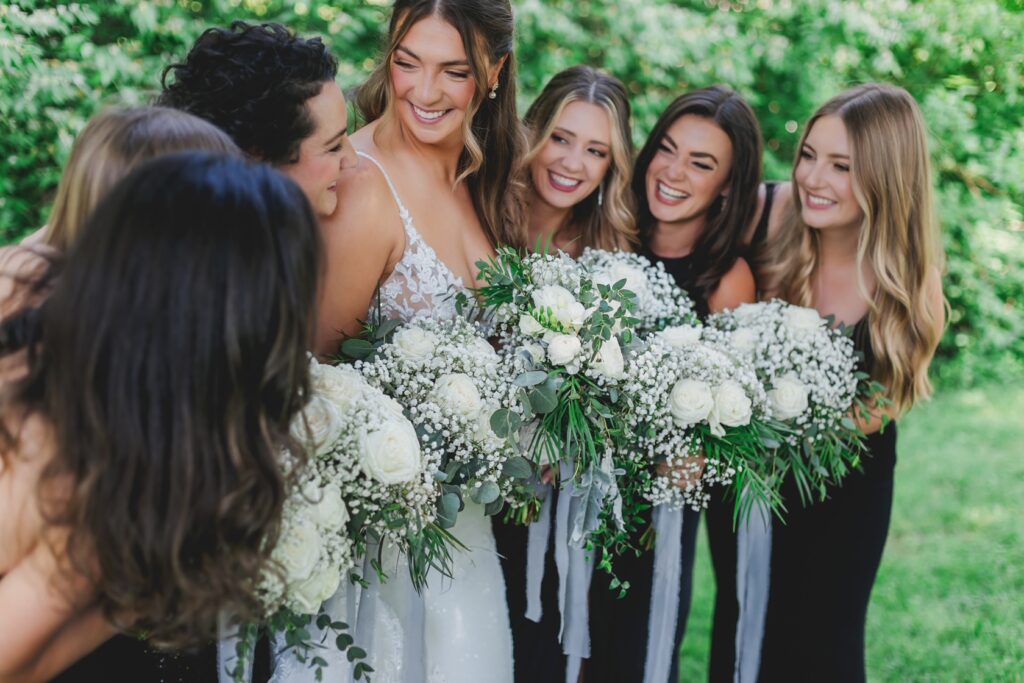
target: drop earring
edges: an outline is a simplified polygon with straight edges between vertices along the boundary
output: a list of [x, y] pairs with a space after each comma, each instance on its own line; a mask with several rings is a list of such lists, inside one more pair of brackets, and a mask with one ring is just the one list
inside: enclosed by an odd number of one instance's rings
[[492, 100], [496, 99], [497, 95], [498, 86], [498, 82], [496, 81], [490, 90], [488, 97]]
[[602, 182], [599, 186], [598, 201], [597, 200], [598, 206], [603, 206], [604, 186]]

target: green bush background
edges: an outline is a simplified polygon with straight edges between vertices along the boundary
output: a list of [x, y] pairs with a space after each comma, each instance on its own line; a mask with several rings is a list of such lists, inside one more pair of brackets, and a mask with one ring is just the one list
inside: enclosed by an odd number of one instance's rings
[[[929, 125], [948, 266], [945, 284], [953, 314], [933, 372], [946, 386], [1024, 378], [1024, 22], [1023, 0], [674, 0], [523, 0], [516, 2], [522, 110], [553, 73], [579, 62], [602, 67], [622, 79], [633, 93], [635, 138], [641, 143], [664, 104], [687, 89], [725, 82], [745, 95], [760, 116], [766, 142], [766, 176], [787, 178], [800, 126], [820, 103], [849, 85], [879, 79], [904, 86], [920, 101]], [[75, 135], [92, 113], [106, 104], [145, 104], [158, 87], [161, 68], [184, 53], [203, 28], [237, 19], [284, 22], [303, 34], [322, 34], [342, 63], [339, 79], [344, 88], [358, 85], [374, 63], [389, 10], [384, 0], [337, 0], [327, 3], [286, 0], [159, 0], [62, 3], [22, 0], [0, 8], [0, 243], [12, 242], [45, 222], [50, 201]]]

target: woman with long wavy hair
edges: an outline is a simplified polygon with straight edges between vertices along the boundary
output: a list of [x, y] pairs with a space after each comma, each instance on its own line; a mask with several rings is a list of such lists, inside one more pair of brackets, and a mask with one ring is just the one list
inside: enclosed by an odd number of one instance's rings
[[[288, 428], [308, 393], [308, 349], [313, 338], [322, 246], [313, 213], [298, 187], [274, 171], [223, 156], [189, 152], [157, 158], [130, 173], [101, 200], [64, 257], [45, 259], [21, 249], [5, 254], [0, 305], [0, 417], [0, 680], [46, 681], [118, 631], [140, 635], [159, 648], [191, 647], [214, 639], [221, 609], [252, 617], [258, 614], [255, 586], [276, 536], [287, 485], [278, 460], [282, 448], [295, 447]], [[58, 680], [204, 680], [202, 671], [181, 671], [163, 661], [119, 648], [75, 666]]]
[[[525, 147], [525, 136], [516, 111], [516, 68], [512, 10], [507, 0], [397, 0], [393, 7], [383, 57], [357, 95], [357, 107], [366, 125], [352, 135], [359, 165], [343, 171], [338, 186], [339, 211], [325, 232], [330, 282], [324, 294], [324, 315], [317, 351], [333, 352], [342, 334], [356, 334], [369, 317], [408, 320], [420, 314], [443, 318], [457, 315], [454, 295], [477, 285], [477, 262], [493, 255], [498, 244], [521, 244], [522, 194], [517, 175]], [[505, 590], [490, 523], [482, 506], [467, 500], [452, 533], [472, 551], [454, 553], [452, 579], [435, 575], [420, 597], [410, 592], [400, 558], [387, 559], [392, 579], [381, 587], [370, 662], [383, 680], [511, 681], [512, 649]]]
[[887, 535], [892, 504], [897, 432], [894, 421], [932, 393], [927, 371], [944, 329], [945, 305], [941, 287], [942, 254], [935, 219], [926, 126], [917, 103], [903, 88], [869, 83], [843, 92], [822, 106], [805, 126], [792, 176], [794, 210], [757, 263], [764, 297], [776, 296], [799, 305], [809, 306], [852, 327], [856, 348], [863, 353], [863, 370], [887, 388], [888, 405], [876, 408], [869, 419], [857, 418], [869, 440], [862, 471], [853, 473], [823, 501], [801, 508], [795, 485], [783, 490], [789, 509], [785, 523], [773, 523], [768, 606], [760, 665], [760, 681], [798, 680], [864, 681], [864, 635], [867, 607]]

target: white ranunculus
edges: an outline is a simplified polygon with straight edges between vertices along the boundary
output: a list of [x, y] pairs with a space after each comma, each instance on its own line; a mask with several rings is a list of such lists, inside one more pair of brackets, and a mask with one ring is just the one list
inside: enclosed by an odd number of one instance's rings
[[678, 425], [684, 427], [696, 424], [706, 419], [715, 405], [710, 386], [702, 381], [690, 379], [683, 379], [676, 382], [671, 392], [669, 404], [671, 414]]
[[341, 529], [349, 520], [349, 515], [338, 486], [334, 484], [328, 484], [322, 487], [311, 484], [304, 491], [305, 497], [312, 503], [311, 516], [320, 527], [332, 530]]
[[543, 362], [546, 356], [544, 348], [540, 344], [532, 343], [525, 343], [521, 348], [529, 353], [533, 359], [534, 363], [539, 363]]
[[580, 340], [576, 335], [556, 334], [550, 339], [547, 351], [550, 361], [556, 365], [566, 365], [572, 362], [581, 351], [582, 345]]
[[473, 416], [481, 410], [483, 405], [479, 391], [472, 379], [464, 373], [449, 373], [438, 378], [432, 391], [432, 397], [439, 405], [460, 415], [467, 417]]
[[727, 380], [713, 390], [714, 405], [708, 419], [714, 433], [718, 436], [725, 436], [723, 426], [735, 427], [749, 424], [752, 414], [752, 403], [741, 385], [731, 380]]
[[815, 309], [796, 306], [789, 306], [784, 309], [783, 318], [785, 325], [793, 332], [797, 334], [801, 334], [813, 331], [824, 326], [826, 322]]
[[624, 361], [622, 353], [616, 337], [613, 336], [610, 340], [606, 341], [601, 347], [594, 361], [591, 365], [592, 370], [610, 379], [621, 379], [624, 375]]
[[360, 438], [359, 459], [361, 467], [367, 475], [387, 485], [403, 483], [413, 480], [422, 470], [422, 457], [420, 444], [413, 425], [406, 418], [389, 415], [383, 425], [373, 430], [363, 433]]
[[546, 285], [536, 290], [533, 294], [533, 301], [536, 308], [548, 310], [557, 321], [566, 328], [574, 330], [579, 329], [588, 317], [588, 313], [584, 306], [566, 289], [558, 285]]
[[702, 330], [701, 326], [695, 326], [684, 325], [678, 326], [668, 327], [661, 331], [660, 336], [668, 345], [674, 348], [679, 349], [695, 344], [700, 341]]
[[393, 337], [393, 343], [404, 356], [416, 360], [421, 360], [433, 353], [437, 346], [439, 341], [434, 333], [415, 326], [405, 326], [396, 331]]
[[764, 308], [764, 303], [743, 303], [736, 308], [732, 312], [733, 317], [740, 326], [753, 320], [760, 316]]
[[326, 364], [315, 364], [311, 370], [311, 385], [314, 392], [322, 396], [333, 404], [342, 412], [347, 411], [354, 400], [362, 396], [368, 385], [362, 375], [352, 367], [348, 365], [335, 366]]
[[648, 288], [648, 280], [644, 272], [640, 269], [621, 262], [613, 262], [607, 267], [594, 274], [594, 282], [611, 286], [620, 281], [625, 280], [624, 288], [634, 293], [641, 310], [649, 295]]
[[295, 417], [291, 425], [291, 435], [298, 441], [305, 444], [319, 455], [330, 451], [340, 435], [344, 425], [340, 413], [333, 403], [322, 396], [314, 394], [299, 415]]
[[547, 331], [532, 315], [526, 314], [521, 314], [519, 320], [519, 328], [522, 333], [529, 336], [535, 337], [543, 335]]
[[733, 347], [740, 352], [748, 356], [752, 356], [756, 348], [758, 341], [758, 336], [756, 332], [749, 328], [738, 328], [731, 334], [731, 342]]
[[321, 552], [321, 542], [317, 528], [308, 521], [300, 518], [294, 520], [285, 533], [282, 533], [272, 555], [273, 559], [279, 563], [284, 571], [286, 582], [290, 585], [304, 580], [310, 576], [320, 558]]
[[320, 571], [316, 572], [306, 579], [291, 587], [290, 594], [292, 605], [300, 614], [315, 614], [319, 611], [321, 604], [333, 595], [337, 591], [341, 578], [341, 571], [340, 567], [329, 566]]
[[773, 381], [773, 387], [767, 394], [768, 402], [774, 417], [783, 420], [794, 418], [803, 414], [808, 409], [808, 389], [794, 374], [788, 374]]

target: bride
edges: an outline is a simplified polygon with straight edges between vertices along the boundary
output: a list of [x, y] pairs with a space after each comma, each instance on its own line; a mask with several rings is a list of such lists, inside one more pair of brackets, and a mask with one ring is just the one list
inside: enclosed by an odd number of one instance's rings
[[[526, 142], [516, 115], [512, 12], [508, 0], [396, 0], [391, 20], [385, 57], [358, 94], [358, 108], [367, 124], [351, 137], [360, 163], [343, 172], [337, 188], [338, 208], [324, 232], [328, 260], [317, 346], [318, 353], [334, 353], [342, 336], [359, 333], [361, 321], [372, 315], [407, 320], [417, 315], [456, 316], [452, 293], [476, 285], [477, 261], [492, 255], [497, 244], [520, 244], [521, 195], [513, 176]], [[453, 577], [432, 576], [421, 598], [410, 591], [406, 565], [394, 556], [385, 568], [391, 579], [380, 587], [369, 648], [374, 681], [427, 681], [441, 683], [512, 682], [512, 646], [503, 579], [490, 526], [482, 507], [468, 501], [452, 532], [470, 551], [454, 553]]]

